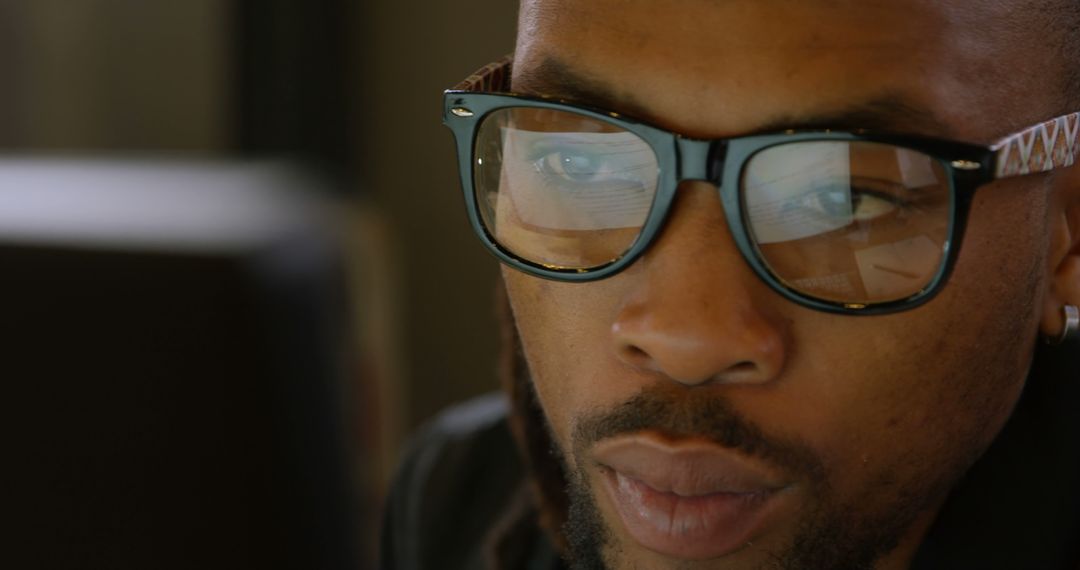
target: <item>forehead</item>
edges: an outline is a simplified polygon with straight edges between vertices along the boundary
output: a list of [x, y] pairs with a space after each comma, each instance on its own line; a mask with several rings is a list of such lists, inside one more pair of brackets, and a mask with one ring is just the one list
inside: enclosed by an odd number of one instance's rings
[[[683, 0], [676, 3], [650, 0], [527, 0], [522, 5], [514, 82], [515, 90], [581, 99], [625, 112], [694, 136], [713, 137], [739, 134], [779, 125], [804, 126], [837, 117], [861, 116], [874, 124], [821, 126], [883, 128], [987, 143], [1027, 120], [1038, 120], [1049, 111], [1021, 79], [1041, 71], [1021, 42], [1023, 27], [1015, 10], [1001, 8], [1004, 3], [913, 0]], [[1008, 33], [1015, 39], [1004, 50], [1002, 38]], [[875, 121], [874, 108], [883, 116]]]

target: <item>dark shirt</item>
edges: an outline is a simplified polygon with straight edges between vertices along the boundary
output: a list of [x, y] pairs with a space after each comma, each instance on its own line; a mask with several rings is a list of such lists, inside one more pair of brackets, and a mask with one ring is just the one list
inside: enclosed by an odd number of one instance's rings
[[501, 394], [491, 394], [455, 407], [441, 414], [419, 432], [406, 453], [387, 502], [381, 546], [382, 568], [389, 570], [452, 569], [525, 569], [546, 570], [560, 568], [561, 562], [547, 537], [539, 530], [537, 514], [507, 422], [508, 404]]
[[[1080, 570], [1080, 456], [1080, 349], [1076, 345], [1039, 351], [1023, 395], [1012, 417], [992, 446], [957, 485], [915, 557], [912, 570]], [[536, 508], [528, 491], [525, 474], [507, 424], [508, 405], [497, 393], [453, 408], [429, 423], [415, 438], [401, 466], [387, 504], [382, 539], [382, 568], [389, 570], [466, 569], [510, 569], [551, 570], [564, 567], [548, 539], [539, 528]]]

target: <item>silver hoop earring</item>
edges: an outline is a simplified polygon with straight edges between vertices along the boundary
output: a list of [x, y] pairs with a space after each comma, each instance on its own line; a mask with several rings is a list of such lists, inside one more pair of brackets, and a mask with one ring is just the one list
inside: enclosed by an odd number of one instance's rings
[[1062, 309], [1064, 320], [1063, 330], [1060, 336], [1055, 339], [1048, 338], [1047, 343], [1052, 346], [1058, 346], [1075, 337], [1080, 336], [1080, 308], [1073, 305], [1064, 305]]

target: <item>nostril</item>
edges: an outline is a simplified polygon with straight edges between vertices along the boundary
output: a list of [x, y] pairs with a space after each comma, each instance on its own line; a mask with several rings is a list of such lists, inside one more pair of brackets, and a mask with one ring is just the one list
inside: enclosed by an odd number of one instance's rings
[[751, 373], [756, 372], [758, 368], [757, 365], [752, 362], [748, 361], [742, 361], [733, 365], [729, 368], [727, 372], [732, 373]]
[[765, 382], [775, 377], [782, 369], [786, 349], [783, 331], [770, 319], [740, 301], [737, 306], [727, 307], [706, 303], [703, 310], [700, 300], [704, 293], [689, 298], [681, 292], [662, 295], [651, 287], [647, 290], [649, 303], [636, 299], [622, 307], [610, 327], [611, 354], [622, 364], [645, 373], [656, 373], [685, 385], [732, 383], [744, 384]]
[[627, 357], [635, 361], [648, 358], [648, 354], [640, 348], [634, 345], [626, 345], [623, 349]]
[[625, 363], [637, 368], [645, 370], [656, 370], [658, 365], [653, 359], [652, 355], [645, 349], [635, 344], [627, 343], [619, 347], [618, 351], [620, 359]]
[[682, 354], [671, 360], [672, 355], [668, 355], [666, 366], [662, 366], [651, 352], [636, 344], [626, 343], [620, 347], [621, 356], [623, 361], [633, 366], [651, 370], [662, 371], [673, 378], [685, 380], [695, 379], [693, 383], [699, 383], [706, 378], [721, 377], [733, 380], [755, 376], [761, 372], [758, 364], [751, 360], [741, 360], [719, 370], [711, 370], [716, 366], [711, 366], [707, 372], [692, 363], [696, 362], [695, 355], [689, 354]]

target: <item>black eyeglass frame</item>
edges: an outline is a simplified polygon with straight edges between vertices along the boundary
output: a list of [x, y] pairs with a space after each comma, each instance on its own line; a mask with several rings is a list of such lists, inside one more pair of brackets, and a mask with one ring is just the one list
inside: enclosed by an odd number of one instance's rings
[[[533, 276], [565, 282], [589, 282], [612, 276], [632, 264], [650, 246], [662, 230], [681, 181], [705, 181], [718, 187], [728, 227], [741, 255], [758, 277], [783, 297], [802, 306], [831, 313], [853, 315], [878, 315], [913, 309], [929, 301], [943, 288], [955, 266], [975, 192], [981, 187], [999, 178], [1049, 170], [1072, 164], [1076, 152], [1070, 152], [1068, 164], [1055, 163], [1045, 168], [1006, 168], [1007, 154], [1015, 141], [1068, 116], [1059, 118], [1007, 137], [991, 147], [941, 139], [858, 130], [785, 131], [717, 139], [696, 139], [663, 129], [628, 116], [551, 97], [472, 91], [464, 87], [444, 92], [444, 122], [452, 131], [456, 140], [459, 169], [469, 220], [485, 247], [503, 263]], [[948, 178], [950, 221], [942, 252], [942, 262], [932, 280], [921, 290], [905, 298], [881, 303], [845, 303], [818, 298], [789, 287], [766, 265], [748, 230], [741, 202], [740, 181], [749, 158], [766, 149], [795, 142], [819, 142], [823, 141], [864, 142], [885, 144], [920, 152], [938, 161]], [[645, 223], [630, 248], [618, 258], [601, 265], [583, 269], [546, 266], [523, 258], [499, 244], [482, 222], [475, 190], [474, 154], [478, 128], [492, 112], [511, 108], [534, 108], [567, 111], [601, 121], [637, 135], [653, 149], [660, 169], [656, 195]], [[509, 60], [481, 70], [480, 83], [465, 82], [469, 86], [488, 84], [493, 69], [509, 78]]]

